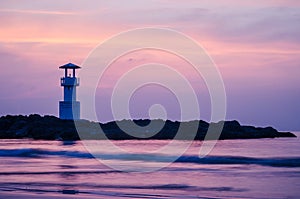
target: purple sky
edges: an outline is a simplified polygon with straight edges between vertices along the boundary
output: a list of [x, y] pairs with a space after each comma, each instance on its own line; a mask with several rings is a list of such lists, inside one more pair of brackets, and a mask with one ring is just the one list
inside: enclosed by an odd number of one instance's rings
[[[95, 46], [119, 32], [134, 28], [149, 27], [165, 27], [179, 31], [194, 39], [205, 48], [216, 64], [222, 75], [226, 90], [227, 98], [227, 120], [236, 119], [243, 124], [250, 124], [260, 126], [273, 126], [281, 130], [300, 130], [300, 13], [300, 0], [264, 0], [242, 1], [238, 0], [202, 1], [195, 0], [183, 1], [179, 0], [121, 1], [93, 1], [88, 3], [84, 0], [55, 2], [48, 0], [39, 1], [27, 0], [21, 1], [11, 0], [0, 2], [0, 65], [1, 69], [0, 78], [0, 115], [33, 113], [58, 115], [58, 101], [62, 99], [62, 90], [59, 84], [59, 78], [64, 74], [57, 67], [69, 62], [73, 62], [80, 65]], [[210, 115], [210, 106], [208, 94], [201, 80], [194, 82], [192, 71], [185, 71], [184, 63], [170, 56], [163, 56], [148, 51], [124, 57], [116, 63], [125, 67], [134, 64], [144, 63], [155, 60], [180, 68], [187, 73], [199, 99], [201, 114], [201, 119], [209, 121]], [[133, 97], [131, 102], [131, 109], [133, 117], [147, 117], [147, 107], [154, 103], [164, 104], [170, 119], [176, 120], [180, 114], [177, 102], [167, 90], [153, 86], [149, 86], [138, 90]], [[123, 70], [116, 69], [108, 73], [107, 81], [98, 87], [96, 100], [98, 112], [100, 121], [108, 121], [112, 119], [109, 108], [109, 94], [114, 76]]]

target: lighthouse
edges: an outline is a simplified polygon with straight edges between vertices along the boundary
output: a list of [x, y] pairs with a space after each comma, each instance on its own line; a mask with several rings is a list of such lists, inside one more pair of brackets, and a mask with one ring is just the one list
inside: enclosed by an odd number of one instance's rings
[[61, 78], [61, 85], [63, 88], [63, 95], [64, 95], [63, 99], [64, 100], [59, 102], [59, 118], [61, 119], [72, 120], [76, 120], [80, 119], [80, 102], [76, 100], [76, 87], [79, 86], [79, 78], [76, 77], [75, 71], [76, 69], [80, 69], [81, 67], [76, 65], [72, 63], [69, 63], [59, 67], [60, 69], [64, 69], [64, 77]]

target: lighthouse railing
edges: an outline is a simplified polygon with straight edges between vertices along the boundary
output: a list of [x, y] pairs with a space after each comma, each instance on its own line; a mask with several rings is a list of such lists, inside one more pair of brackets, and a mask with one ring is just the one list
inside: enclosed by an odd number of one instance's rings
[[65, 77], [61, 78], [61, 86], [79, 86], [80, 79], [75, 77]]

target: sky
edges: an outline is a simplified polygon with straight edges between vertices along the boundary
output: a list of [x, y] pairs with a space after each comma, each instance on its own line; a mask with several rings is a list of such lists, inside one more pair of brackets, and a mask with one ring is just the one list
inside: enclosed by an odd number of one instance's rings
[[[77, 0], [64, 0], [57, 2], [49, 0], [27, 0], [21, 1], [12, 0], [8, 1], [0, 1], [0, 92], [0, 115], [12, 115], [37, 113], [44, 115], [58, 115], [58, 101], [62, 99], [62, 89], [59, 83], [60, 77], [64, 74], [57, 67], [69, 62], [81, 65], [95, 47], [118, 33], [132, 29], [148, 27], [167, 28], [176, 30], [192, 38], [204, 48], [216, 65], [223, 79], [227, 98], [227, 109], [226, 120], [237, 120], [244, 125], [272, 126], [280, 130], [300, 131], [300, 2], [296, 0], [194, 0], [154, 0], [142, 1], [138, 0], [110, 1], [93, 0], [89, 1]], [[113, 119], [110, 109], [110, 95], [118, 74], [130, 67], [155, 61], [161, 63], [167, 64], [181, 71], [191, 83], [199, 100], [201, 115], [200, 119], [210, 121], [210, 109], [209, 94], [201, 77], [197, 77], [184, 61], [167, 53], [148, 50], [132, 53], [115, 61], [111, 70], [107, 72], [106, 79], [99, 83], [95, 99], [99, 120], [105, 122]], [[134, 118], [143, 118], [147, 117], [149, 107], [153, 104], [159, 103], [165, 106], [169, 119], [176, 120], [180, 117], [180, 109], [174, 95], [166, 89], [155, 85], [150, 85], [137, 90], [132, 97], [130, 103], [130, 110]], [[84, 87], [84, 81], [79, 88]]]

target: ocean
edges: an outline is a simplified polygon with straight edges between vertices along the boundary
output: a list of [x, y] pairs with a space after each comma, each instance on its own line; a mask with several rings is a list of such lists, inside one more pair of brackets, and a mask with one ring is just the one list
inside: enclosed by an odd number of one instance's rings
[[[165, 154], [156, 154], [155, 158], [149, 157], [149, 152], [160, 149], [171, 141], [165, 140], [145, 140], [113, 141], [114, 145], [138, 156], [129, 156], [125, 158], [119, 154], [111, 153], [107, 150], [105, 155], [101, 154], [96, 158], [87, 151], [82, 141], [71, 142], [53, 141], [19, 140], [0, 140], [0, 198], [300, 198], [300, 135], [298, 131], [297, 138], [258, 139], [238, 140], [228, 140], [218, 141], [215, 147], [207, 156], [200, 158], [199, 153], [202, 141], [194, 141], [183, 155], [161, 168], [161, 163], [166, 163], [168, 159]], [[136, 168], [137, 170], [127, 171], [117, 170], [112, 165]], [[149, 171], [138, 170], [145, 165], [152, 170]]]

